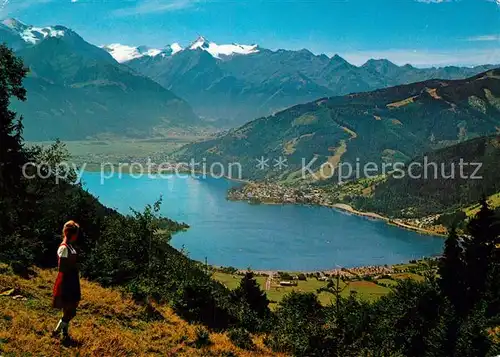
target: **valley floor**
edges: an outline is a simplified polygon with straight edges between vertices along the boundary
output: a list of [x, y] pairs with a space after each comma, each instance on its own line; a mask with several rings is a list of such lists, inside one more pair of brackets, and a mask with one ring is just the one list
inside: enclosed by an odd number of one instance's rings
[[[285, 272], [288, 277], [283, 277], [284, 272], [268, 271], [253, 271], [257, 282], [266, 293], [271, 303], [270, 308], [274, 309], [284, 296], [292, 291], [317, 293], [319, 289], [327, 287], [329, 280], [335, 281], [337, 275], [341, 275], [340, 287], [343, 289], [341, 295], [347, 297], [352, 293], [356, 294], [358, 298], [368, 301], [375, 301], [390, 292], [392, 286], [396, 285], [398, 281], [405, 279], [420, 281], [424, 279], [424, 275], [435, 270], [435, 260], [425, 259], [403, 264], [399, 264], [392, 266], [372, 266], [317, 272]], [[237, 288], [245, 271], [241, 270], [229, 273], [226, 268], [219, 268], [213, 267], [213, 279], [218, 280], [231, 290]], [[321, 303], [325, 306], [331, 304], [334, 299], [333, 295], [323, 292], [317, 294]], [[281, 286], [280, 281], [293, 280], [297, 286]], [[305, 275], [305, 280], [297, 279], [299, 275]]]
[[145, 308], [135, 303], [128, 297], [113, 289], [107, 289], [82, 279], [82, 299], [76, 318], [71, 322], [70, 332], [74, 341], [68, 346], [51, 337], [51, 332], [61, 313], [51, 308], [52, 287], [56, 274], [55, 270], [45, 270], [35, 269], [31, 277], [26, 279], [10, 274], [7, 265], [0, 265], [0, 356], [36, 355], [53, 356], [59, 355], [104, 356], [218, 356], [267, 356], [276, 355], [263, 346], [262, 337], [253, 337], [257, 347], [257, 351], [245, 351], [234, 346], [225, 334], [210, 333], [211, 346], [197, 348], [195, 343], [197, 326], [191, 325], [180, 318], [167, 306], [156, 306], [155, 318], [151, 319], [151, 314], [147, 314]]

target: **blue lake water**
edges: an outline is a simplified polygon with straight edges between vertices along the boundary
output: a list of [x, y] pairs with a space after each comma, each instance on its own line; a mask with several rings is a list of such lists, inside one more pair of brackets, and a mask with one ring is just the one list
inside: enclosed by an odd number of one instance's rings
[[84, 186], [104, 204], [123, 213], [130, 213], [130, 208], [141, 210], [145, 205], [153, 203], [163, 195], [162, 215], [188, 224], [192, 227], [187, 231], [174, 235], [172, 245], [177, 248], [185, 247], [190, 257], [202, 261], [207, 257], [209, 264], [264, 270], [295, 270], [308, 271], [334, 268], [338, 266], [352, 267], [356, 266], [393, 264], [440, 253], [444, 242], [442, 238], [423, 235], [388, 225], [384, 222], [365, 218], [324, 207], [289, 205], [251, 205], [244, 202], [234, 202], [226, 200], [226, 190], [237, 183], [223, 179], [208, 178], [204, 179], [184, 178], [172, 176], [167, 178], [151, 178], [145, 177], [138, 179], [125, 175], [107, 180], [102, 185], [100, 174], [88, 172], [83, 175]]

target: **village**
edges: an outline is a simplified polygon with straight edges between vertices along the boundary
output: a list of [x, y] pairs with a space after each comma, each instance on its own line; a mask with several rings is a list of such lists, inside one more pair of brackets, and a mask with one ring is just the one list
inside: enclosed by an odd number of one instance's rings
[[298, 187], [291, 187], [275, 183], [261, 182], [254, 182], [246, 184], [242, 187], [231, 189], [228, 193], [228, 199], [233, 200], [239, 200], [248, 201], [252, 203], [281, 204], [302, 204], [321, 205], [328, 206], [334, 203], [326, 196], [324, 191], [318, 188], [312, 188], [311, 186], [305, 185]]
[[334, 191], [323, 188], [310, 185], [293, 186], [287, 186], [282, 184], [266, 182], [252, 182], [236, 188], [230, 189], [227, 196], [228, 200], [242, 201], [246, 201], [252, 204], [294, 204], [315, 205], [329, 207], [342, 210], [349, 213], [366, 217], [372, 219], [383, 220], [390, 224], [425, 234], [440, 235], [446, 235], [446, 228], [435, 223], [440, 215], [434, 215], [427, 217], [407, 219], [399, 218], [387, 218], [376, 213], [357, 211], [347, 203], [341, 203], [345, 195], [339, 194], [339, 191]]
[[[327, 293], [321, 292], [330, 287], [342, 289], [342, 295], [347, 296], [353, 293], [357, 294], [360, 298], [372, 301], [376, 300], [390, 292], [392, 287], [396, 285], [400, 280], [409, 279], [420, 281], [424, 279], [425, 275], [435, 271], [437, 260], [432, 258], [427, 258], [420, 260], [414, 260], [404, 264], [377, 266], [370, 266], [346, 268], [344, 267], [320, 271], [300, 272], [294, 272], [259, 270], [252, 271], [253, 276], [271, 301], [271, 307], [275, 306], [286, 294], [292, 291], [311, 292], [317, 293], [321, 302], [326, 305], [331, 302], [331, 296]], [[212, 266], [208, 268], [212, 277], [231, 289], [236, 289], [241, 279], [249, 270], [226, 267], [218, 267]]]

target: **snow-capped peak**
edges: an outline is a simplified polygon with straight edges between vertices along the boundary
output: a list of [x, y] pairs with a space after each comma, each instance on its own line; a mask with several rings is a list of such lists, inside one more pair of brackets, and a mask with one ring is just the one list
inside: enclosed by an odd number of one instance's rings
[[14, 31], [26, 42], [32, 44], [36, 44], [42, 40], [47, 37], [61, 37], [65, 35], [67, 29], [61, 26], [37, 27], [25, 24], [18, 20], [11, 18], [2, 21], [2, 23], [9, 28]]
[[113, 44], [102, 46], [102, 48], [109, 52], [115, 59], [117, 61], [121, 63], [129, 61], [135, 59], [143, 57], [155, 57], [159, 55], [163, 56], [163, 57], [172, 55], [182, 50], [182, 47], [177, 43], [167, 46], [163, 49], [152, 48], [145, 46], [140, 46], [136, 47], [124, 45], [117, 43]]
[[183, 48], [179, 45], [181, 44], [175, 43], [174, 43], [170, 45], [171, 51], [172, 49], [172, 54], [174, 54], [178, 52], [183, 50]]
[[136, 47], [124, 45], [117, 43], [107, 45], [101, 47], [108, 51], [115, 59], [117, 61], [121, 63], [137, 58], [145, 56], [155, 56], [162, 52], [160, 49], [149, 48], [145, 46]]
[[221, 58], [221, 56], [229, 56], [237, 54], [244, 55], [259, 52], [258, 45], [249, 45], [231, 44], [219, 45], [213, 42], [208, 41], [203, 36], [199, 36], [189, 47], [190, 50], [195, 50], [199, 49], [204, 50], [211, 54], [214, 58]]
[[197, 48], [206, 49], [209, 47], [209, 43], [203, 36], [199, 36], [190, 46], [189, 49], [194, 50], [199, 49]]
[[[115, 43], [108, 45], [100, 46], [107, 51], [120, 63], [143, 57], [154, 57], [159, 56], [166, 57], [174, 55], [179, 52], [185, 49], [177, 43], [169, 45], [162, 49], [148, 47], [146, 46], [131, 46]], [[241, 45], [237, 44], [223, 45], [218, 45], [205, 39], [203, 36], [200, 36], [186, 49], [191, 50], [202, 50], [207, 52], [216, 58], [238, 54], [239, 55], [244, 55], [259, 52], [258, 45]]]

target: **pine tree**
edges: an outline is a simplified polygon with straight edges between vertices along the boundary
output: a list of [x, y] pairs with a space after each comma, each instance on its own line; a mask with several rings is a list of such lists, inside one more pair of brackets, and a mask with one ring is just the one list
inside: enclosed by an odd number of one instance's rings
[[464, 258], [466, 269], [464, 282], [466, 291], [466, 309], [471, 310], [483, 298], [485, 297], [488, 279], [492, 266], [495, 249], [495, 244], [498, 238], [498, 232], [495, 214], [489, 207], [485, 197], [481, 201], [481, 209], [477, 214], [469, 223], [467, 229], [470, 237], [464, 241]]
[[463, 313], [465, 305], [464, 297], [465, 293], [464, 286], [464, 280], [465, 269], [463, 257], [463, 250], [460, 244], [455, 228], [452, 228], [446, 241], [444, 251], [439, 263], [439, 286], [444, 296], [446, 296], [458, 314]]
[[259, 318], [264, 318], [270, 315], [269, 301], [265, 292], [261, 290], [252, 272], [248, 271], [241, 280], [239, 286], [232, 292], [234, 300], [239, 300], [247, 303], [251, 310], [255, 312]]
[[460, 328], [457, 339], [456, 348], [454, 352], [454, 356], [467, 357], [472, 357], [493, 355], [494, 349], [495, 347], [487, 331], [487, 322], [485, 318], [485, 312], [483, 304], [478, 304], [478, 306], [474, 309], [463, 323]]
[[12, 189], [17, 188], [21, 179], [21, 168], [25, 162], [25, 156], [23, 151], [22, 138], [23, 125], [22, 124], [22, 117], [18, 117], [16, 113], [9, 109], [11, 98], [14, 97], [23, 102], [26, 98], [26, 92], [22, 84], [22, 82], [27, 72], [21, 60], [8, 48], [4, 45], [0, 45], [0, 199], [7, 197]]
[[18, 227], [22, 225], [20, 212], [24, 204], [25, 191], [22, 184], [22, 168], [26, 161], [26, 157], [22, 143], [22, 117], [18, 117], [16, 113], [9, 109], [12, 96], [23, 102], [26, 98], [26, 92], [22, 84], [27, 72], [21, 60], [8, 48], [4, 45], [0, 45], [0, 205], [2, 213], [0, 215], [0, 258], [13, 255], [24, 255], [24, 248], [25, 244], [18, 239], [21, 235], [18, 231]]

